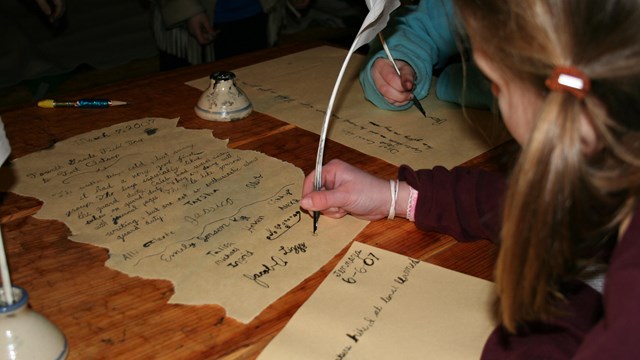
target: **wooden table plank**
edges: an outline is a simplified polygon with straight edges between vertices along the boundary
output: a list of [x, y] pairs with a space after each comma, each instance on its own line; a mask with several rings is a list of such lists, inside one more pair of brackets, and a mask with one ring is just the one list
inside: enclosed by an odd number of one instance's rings
[[[346, 251], [346, 247], [318, 271], [268, 307], [250, 323], [243, 324], [225, 316], [224, 309], [216, 305], [191, 306], [166, 303], [174, 292], [170, 281], [132, 277], [106, 267], [107, 249], [71, 241], [69, 228], [57, 221], [37, 219], [40, 200], [9, 193], [1, 195], [0, 217], [14, 284], [24, 287], [30, 294], [32, 307], [58, 325], [67, 336], [70, 346], [69, 359], [219, 359], [254, 359], [319, 285]], [[147, 117], [180, 118], [179, 126], [197, 129], [210, 129], [213, 136], [228, 140], [231, 148], [256, 150], [291, 163], [308, 173], [314, 168], [319, 136], [277, 119], [255, 112], [246, 119], [231, 123], [210, 122], [196, 118], [193, 108], [201, 92], [183, 83], [208, 75], [213, 71], [233, 69], [309, 48], [318, 44], [298, 44], [264, 51], [208, 64], [155, 74], [78, 94], [69, 94], [68, 98], [101, 97], [130, 101], [131, 105], [106, 109], [39, 109], [35, 105], [0, 110], [13, 151], [10, 160], [47, 148], [70, 137], [125, 121]], [[490, 280], [497, 249], [486, 241], [462, 244], [445, 235], [418, 231], [412, 223], [399, 219], [371, 222], [354, 240]], [[397, 167], [332, 141], [327, 141], [324, 159], [339, 158], [386, 179], [396, 177]], [[501, 170], [507, 162], [504, 155], [516, 152], [508, 146], [475, 158], [468, 164]]]

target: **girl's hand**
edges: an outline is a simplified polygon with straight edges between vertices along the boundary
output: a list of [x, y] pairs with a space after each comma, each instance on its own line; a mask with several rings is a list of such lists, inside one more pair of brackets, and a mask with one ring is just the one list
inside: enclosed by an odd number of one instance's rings
[[319, 211], [330, 218], [340, 218], [349, 214], [361, 219], [372, 221], [388, 217], [391, 198], [389, 181], [377, 177], [339, 160], [332, 160], [323, 167], [322, 173], [323, 189], [319, 191], [314, 191], [314, 183], [315, 171], [309, 174], [304, 180], [301, 207], [309, 211]]
[[401, 76], [398, 75], [392, 63], [388, 59], [382, 58], [378, 58], [374, 63], [371, 69], [372, 78], [377, 89], [389, 103], [395, 106], [401, 106], [412, 100], [413, 96], [412, 92], [415, 80], [415, 73], [412, 67], [407, 63], [401, 60], [397, 60], [396, 63], [400, 72]]

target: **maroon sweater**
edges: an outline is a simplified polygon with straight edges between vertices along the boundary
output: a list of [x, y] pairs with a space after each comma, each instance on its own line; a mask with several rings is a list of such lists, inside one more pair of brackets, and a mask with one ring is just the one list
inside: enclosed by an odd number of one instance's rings
[[[628, 229], [613, 251], [608, 267], [603, 296], [585, 283], [579, 283], [567, 293], [566, 315], [548, 324], [529, 324], [527, 331], [517, 335], [509, 334], [499, 325], [489, 337], [483, 350], [482, 359], [640, 359], [640, 254], [640, 211], [636, 211]], [[440, 167], [429, 170], [414, 171], [406, 166], [401, 166], [398, 179], [405, 181], [419, 192], [415, 216], [416, 226], [422, 230], [449, 234], [460, 241], [471, 241], [481, 239], [496, 241], [500, 227], [500, 208], [506, 187], [505, 179], [502, 175], [471, 168], [458, 167], [450, 170]]]

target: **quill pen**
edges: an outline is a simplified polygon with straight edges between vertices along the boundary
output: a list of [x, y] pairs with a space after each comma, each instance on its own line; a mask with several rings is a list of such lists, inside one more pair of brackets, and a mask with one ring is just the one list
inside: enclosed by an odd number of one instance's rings
[[[339, 86], [352, 54], [356, 50], [361, 46], [371, 41], [386, 25], [389, 19], [391, 12], [401, 5], [399, 0], [366, 0], [369, 11], [344, 61], [331, 94], [321, 131], [315, 167], [314, 190], [318, 191], [322, 189], [322, 168], [324, 149], [333, 107]], [[313, 215], [313, 233], [315, 234], [318, 228], [319, 212], [314, 210]]]
[[[0, 276], [1, 276], [4, 294], [4, 298], [6, 305], [10, 305], [14, 302], [12, 286], [6, 254], [1, 231], [0, 229]], [[4, 129], [4, 125], [0, 117], [0, 165], [2, 165], [8, 157], [11, 152], [11, 147], [10, 145]]]
[[[401, 77], [401, 74], [399, 69], [390, 51], [382, 34], [383, 33], [378, 33], [379, 38], [388, 59], [392, 64], [397, 74]], [[415, 107], [421, 112], [424, 117], [426, 117], [426, 114], [424, 109], [421, 104], [415, 96], [412, 97], [412, 101]], [[413, 90], [412, 93], [413, 95]]]

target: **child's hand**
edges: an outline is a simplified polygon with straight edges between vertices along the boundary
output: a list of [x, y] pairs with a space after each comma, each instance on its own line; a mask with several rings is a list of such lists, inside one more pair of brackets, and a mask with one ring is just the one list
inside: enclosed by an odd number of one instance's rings
[[376, 177], [340, 160], [332, 160], [322, 168], [323, 191], [314, 191], [314, 182], [315, 172], [310, 173], [304, 180], [301, 207], [309, 211], [319, 211], [328, 217], [339, 218], [349, 214], [364, 220], [377, 220], [388, 216], [391, 198], [389, 181]]
[[401, 77], [399, 77], [392, 63], [388, 59], [382, 58], [378, 58], [374, 63], [371, 69], [371, 76], [376, 87], [383, 97], [391, 104], [395, 106], [401, 106], [412, 100], [413, 95], [412, 92], [415, 80], [415, 73], [412, 67], [407, 63], [401, 60], [395, 61], [400, 71]]
[[216, 34], [210, 21], [208, 17], [205, 13], [200, 13], [193, 16], [187, 20], [187, 26], [190, 34], [197, 40], [199, 44], [204, 45], [208, 44], [214, 40]]
[[54, 22], [64, 14], [65, 10], [65, 0], [53, 0], [49, 2], [46, 0], [35, 0], [37, 4], [45, 15], [47, 16], [50, 22]]

